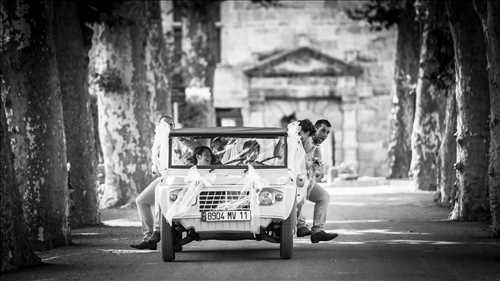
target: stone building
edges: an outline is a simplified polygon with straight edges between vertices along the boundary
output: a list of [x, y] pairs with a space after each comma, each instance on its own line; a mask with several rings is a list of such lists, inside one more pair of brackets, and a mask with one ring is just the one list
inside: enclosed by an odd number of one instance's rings
[[350, 20], [344, 10], [359, 5], [362, 1], [328, 1], [281, 1], [279, 6], [266, 8], [248, 1], [226, 1], [221, 4], [220, 27], [220, 60], [215, 74], [214, 93], [219, 125], [279, 126], [281, 117], [295, 113], [298, 119], [308, 118], [313, 121], [324, 118], [330, 120], [334, 128], [335, 137], [326, 141], [322, 148], [325, 162], [330, 165], [344, 163], [352, 167], [362, 176], [385, 176], [387, 172], [387, 145], [394, 70], [396, 31], [392, 30], [378, 32], [370, 31], [366, 23]]
[[[373, 32], [366, 23], [349, 19], [345, 11], [363, 3], [363, 1], [343, 1], [335, 0], [295, 1], [279, 0], [278, 6], [267, 7], [244, 0], [238, 1], [221, 1], [217, 25], [218, 59], [213, 88], [218, 126], [280, 126], [280, 119], [293, 113], [299, 119], [308, 118], [312, 120], [327, 119], [333, 124], [334, 138], [327, 139], [322, 146], [324, 161], [329, 165], [343, 163], [351, 167], [361, 176], [385, 176], [388, 170], [386, 161], [394, 70], [396, 37], [396, 30]], [[181, 24], [175, 22], [175, 8], [173, 11], [174, 36], [182, 37]]]

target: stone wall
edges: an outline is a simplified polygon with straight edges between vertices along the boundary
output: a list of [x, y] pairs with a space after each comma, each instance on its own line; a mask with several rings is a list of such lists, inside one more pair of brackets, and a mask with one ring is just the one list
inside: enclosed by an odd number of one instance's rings
[[305, 98], [309, 97], [314, 98], [319, 98], [340, 97], [344, 95], [355, 95], [355, 77], [350, 76], [344, 77], [320, 77], [300, 76], [298, 77], [273, 77], [253, 78], [251, 81], [251, 86], [249, 96], [250, 101], [264, 101], [264, 97], [275, 98], [287, 96], [291, 98]]
[[391, 108], [391, 96], [387, 95], [367, 98], [361, 98], [359, 101], [357, 127], [358, 153], [358, 162], [359, 164], [358, 171], [360, 175], [365, 175], [386, 176], [388, 170], [387, 153], [389, 126], [388, 118]]
[[260, 57], [298, 46], [302, 44], [307, 44], [332, 56], [348, 62], [356, 61], [365, 67], [366, 78], [377, 92], [391, 90], [394, 65], [396, 31], [392, 30], [380, 32], [371, 32], [366, 23], [350, 20], [343, 10], [358, 5], [364, 1], [343, 1], [328, 0], [324, 1], [280, 1], [281, 5], [277, 7], [265, 8], [247, 1], [224, 1], [221, 8], [222, 48], [221, 65], [248, 66], [256, 62]]
[[[344, 161], [355, 167], [360, 175], [373, 176], [385, 176], [387, 171], [386, 159], [391, 105], [390, 93], [392, 92], [395, 54], [396, 30], [377, 32], [370, 31], [366, 23], [350, 20], [343, 10], [360, 5], [363, 1], [282, 1], [280, 6], [265, 8], [247, 1], [224, 1], [221, 6], [221, 60], [216, 71], [214, 91], [216, 107], [224, 108], [231, 107], [241, 108], [245, 125], [268, 126], [276, 126], [283, 115], [295, 112], [298, 118], [326, 118], [333, 121], [336, 140], [336, 151], [337, 163]], [[301, 46], [309, 46], [339, 60], [362, 67], [363, 73], [358, 77], [330, 77], [326, 78], [302, 77], [289, 78], [281, 77], [250, 79], [244, 74], [244, 70], [275, 54]], [[307, 99], [308, 96], [342, 96], [341, 101], [335, 100]], [[338, 85], [349, 85], [339, 92]], [[286, 96], [293, 97], [286, 101]], [[265, 95], [272, 99], [264, 99]]]

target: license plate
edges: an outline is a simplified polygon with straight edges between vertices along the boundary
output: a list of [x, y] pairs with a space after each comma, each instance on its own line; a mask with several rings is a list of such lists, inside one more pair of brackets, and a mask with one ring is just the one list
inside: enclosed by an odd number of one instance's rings
[[249, 221], [251, 218], [250, 211], [205, 211], [207, 212], [202, 212], [202, 221], [210, 222], [227, 221]]

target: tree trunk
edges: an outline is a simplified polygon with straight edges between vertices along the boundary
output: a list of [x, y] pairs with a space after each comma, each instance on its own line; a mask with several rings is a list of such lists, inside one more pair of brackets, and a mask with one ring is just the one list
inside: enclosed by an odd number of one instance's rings
[[391, 136], [388, 150], [390, 171], [388, 178], [407, 178], [410, 166], [411, 158], [411, 144], [410, 142], [414, 116], [415, 102], [414, 88], [417, 82], [420, 40], [421, 34], [418, 21], [415, 18], [415, 9], [413, 5], [414, 0], [407, 0], [398, 25], [398, 33], [395, 68], [395, 83], [396, 87], [393, 99], [393, 107], [391, 119]]
[[438, 171], [439, 165], [438, 160], [444, 111], [443, 104], [445, 104], [445, 96], [446, 89], [441, 85], [439, 77], [446, 69], [442, 68], [442, 50], [447, 48], [452, 45], [447, 29], [441, 19], [444, 9], [444, 3], [441, 1], [421, 1], [422, 11], [425, 15], [422, 36], [422, 42], [420, 54], [420, 65], [418, 81], [417, 80], [415, 115], [411, 140], [412, 146], [412, 157], [410, 170], [416, 189], [421, 190], [435, 190], [438, 182]]
[[[49, 248], [70, 243], [70, 230], [68, 220], [68, 199], [65, 139], [61, 98], [53, 37], [53, 1], [41, 1], [29, 2], [17, 1], [15, 5], [7, 7], [7, 17], [14, 20], [6, 28], [13, 28], [15, 35], [11, 41], [6, 43], [8, 53], [3, 56], [2, 71], [8, 86], [19, 91], [12, 95], [12, 99], [21, 98], [12, 104], [26, 102], [18, 113], [16, 107], [12, 107], [18, 127], [23, 127], [25, 152], [21, 154], [25, 158], [25, 175], [26, 179], [24, 195], [24, 212], [27, 222], [29, 236], [38, 248]], [[24, 114], [24, 118], [19, 118], [20, 114]]]
[[[95, 158], [99, 164], [103, 163], [103, 154], [99, 136], [99, 125], [98, 110], [97, 106], [98, 102], [98, 100], [97, 96], [93, 95], [89, 95], [90, 97], [90, 111], [92, 115], [93, 126], [94, 136], [94, 142], [95, 146], [94, 150], [96, 154]], [[91, 71], [89, 68], [89, 73], [91, 73]]]
[[486, 40], [487, 59], [489, 75], [490, 111], [490, 132], [491, 140], [490, 144], [489, 179], [489, 190], [490, 210], [492, 218], [492, 228], [493, 232], [496, 236], [500, 236], [500, 53], [500, 2], [489, 0], [488, 1], [480, 0], [475, 2], [476, 6], [476, 11], [480, 15]]
[[[187, 86], [191, 88], [207, 88], [210, 92], [209, 97], [201, 98], [203, 105], [199, 107], [205, 109], [200, 111], [200, 118], [193, 118], [202, 121], [196, 126], [215, 126], [216, 121], [213, 89], [214, 77], [217, 61], [217, 32], [216, 23], [220, 7], [219, 1], [199, 1], [199, 4], [192, 4], [182, 10], [183, 18], [183, 40], [182, 47], [184, 56], [182, 62], [183, 66], [186, 71]], [[191, 103], [195, 104], [200, 102], [200, 99], [195, 100]]]
[[486, 69], [486, 50], [480, 22], [475, 12], [471, 1], [456, 1], [448, 0], [446, 3], [454, 45], [457, 88], [456, 96], [457, 100], [457, 162], [454, 166], [457, 170], [458, 190], [458, 199], [451, 215], [451, 219], [470, 220], [486, 219], [488, 213], [487, 188], [488, 151], [489, 143], [488, 117], [490, 108], [488, 84], [488, 75]]
[[137, 90], [141, 87], [134, 86], [135, 70], [132, 61], [132, 28], [125, 24], [117, 23], [111, 27], [104, 24], [96, 25], [94, 32], [94, 40], [93, 49], [96, 66], [96, 74], [95, 79], [91, 81], [94, 92], [98, 97], [98, 114], [100, 138], [102, 147], [105, 170], [105, 190], [99, 205], [105, 208], [123, 205], [133, 201], [138, 191], [150, 181], [149, 164], [147, 149], [151, 145], [146, 142], [150, 125], [148, 121], [145, 125], [143, 116], [136, 116], [144, 111], [142, 99], [146, 99], [145, 90], [141, 94]]
[[456, 184], [456, 172], [453, 165], [456, 161], [456, 137], [455, 139], [457, 123], [456, 116], [457, 115], [456, 104], [455, 91], [451, 88], [448, 93], [446, 103], [445, 130], [444, 132], [440, 150], [440, 167], [439, 171], [440, 175], [440, 179], [439, 183], [440, 189], [440, 196], [439, 203], [444, 206], [449, 207], [454, 202], [456, 190], [455, 188]]
[[[94, 29], [93, 46], [91, 51], [92, 67], [91, 91], [98, 96], [99, 126], [105, 169], [105, 188], [100, 207], [112, 207], [134, 202], [136, 195], [152, 180], [151, 161], [151, 148], [155, 122], [160, 114], [170, 113], [170, 102], [166, 86], [168, 81], [162, 67], [166, 67], [162, 48], [164, 48], [159, 9], [159, 2], [131, 2], [124, 3], [113, 12], [121, 16], [114, 18], [112, 24], [97, 24]], [[150, 12], [158, 8], [156, 14]]]
[[[11, 138], [12, 149], [14, 156], [14, 166], [16, 181], [20, 194], [24, 194], [27, 187], [27, 150], [26, 127], [25, 121], [27, 102], [26, 97], [27, 85], [24, 83], [26, 78], [24, 75], [22, 62], [20, 53], [15, 50], [20, 46], [24, 46], [29, 39], [30, 28], [27, 21], [26, 15], [19, 10], [29, 3], [19, 1], [12, 3], [19, 6], [8, 6], [6, 1], [0, 2], [0, 7], [2, 14], [1, 23], [2, 27], [0, 51], [1, 53], [0, 68], [2, 87], [2, 94], [5, 99], [5, 110], [8, 128]], [[11, 18], [16, 13], [20, 13], [20, 18]], [[16, 40], [9, 41], [9, 37], [12, 39], [15, 34], [18, 36]]]
[[148, 87], [148, 91], [151, 95], [150, 106], [152, 114], [151, 120], [156, 123], [163, 114], [172, 115], [171, 97], [169, 92], [170, 86], [169, 77], [172, 71], [173, 67], [169, 65], [172, 52], [167, 46], [162, 25], [161, 5], [159, 1], [149, 1], [145, 3], [146, 9], [147, 28], [144, 30], [147, 32], [146, 45], [146, 62], [148, 77], [147, 83]]
[[14, 169], [13, 155], [11, 148], [11, 140], [8, 131], [3, 98], [0, 101], [0, 164], [0, 227], [1, 231], [0, 242], [0, 272], [2, 272], [26, 266], [39, 264], [40, 260], [33, 252], [31, 244], [27, 238], [27, 234], [20, 195], [16, 185], [16, 179]]
[[96, 157], [92, 116], [90, 110], [90, 98], [88, 90], [88, 51], [90, 46], [86, 45], [83, 35], [82, 28], [86, 28], [80, 22], [78, 2], [70, 1], [55, 1], [55, 28], [56, 54], [61, 85], [67, 154], [70, 169], [68, 181], [71, 192], [70, 222], [72, 227], [87, 225], [94, 225], [100, 222], [97, 202], [96, 179]]

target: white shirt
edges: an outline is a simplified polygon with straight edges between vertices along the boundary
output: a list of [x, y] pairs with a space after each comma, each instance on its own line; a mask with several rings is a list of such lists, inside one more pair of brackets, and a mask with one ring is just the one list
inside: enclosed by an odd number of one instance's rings
[[153, 172], [160, 173], [168, 169], [169, 151], [169, 142], [168, 138], [170, 131], [170, 125], [164, 121], [160, 121], [157, 125], [155, 130], [155, 134], [153, 142], [152, 151]]

